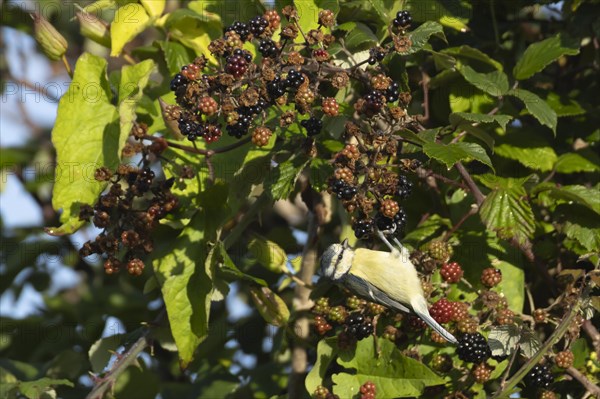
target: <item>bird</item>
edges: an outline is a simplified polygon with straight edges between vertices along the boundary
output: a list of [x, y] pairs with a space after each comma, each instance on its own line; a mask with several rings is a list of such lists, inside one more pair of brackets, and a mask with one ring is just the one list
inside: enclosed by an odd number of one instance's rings
[[457, 339], [432, 318], [429, 312], [428, 307], [416, 269], [409, 259], [409, 251], [396, 241], [400, 246], [400, 250], [391, 246], [387, 240], [383, 241], [393, 250], [391, 252], [374, 250], [363, 248], [351, 249], [346, 238], [342, 243], [331, 244], [322, 255], [320, 264], [321, 274], [334, 282], [344, 286], [357, 295], [390, 308], [408, 313], [413, 312], [434, 330], [451, 343], [458, 344]]

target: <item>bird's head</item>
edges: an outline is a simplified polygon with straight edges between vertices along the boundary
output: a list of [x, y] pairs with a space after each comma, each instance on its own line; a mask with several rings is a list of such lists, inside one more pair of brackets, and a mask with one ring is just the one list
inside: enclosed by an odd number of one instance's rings
[[321, 274], [335, 281], [340, 279], [346, 275], [350, 270], [354, 256], [354, 252], [348, 244], [347, 240], [345, 240], [340, 244], [333, 244], [329, 246], [322, 256], [321, 261]]

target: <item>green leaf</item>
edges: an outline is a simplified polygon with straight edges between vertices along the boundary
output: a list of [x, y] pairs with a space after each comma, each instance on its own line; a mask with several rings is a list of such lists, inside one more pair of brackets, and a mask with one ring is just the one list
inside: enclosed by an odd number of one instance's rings
[[464, 142], [445, 144], [431, 142], [424, 145], [423, 150], [426, 155], [439, 161], [445, 164], [449, 170], [456, 162], [476, 160], [481, 162], [493, 169], [491, 161], [484, 148], [475, 143], [468, 143]]
[[287, 198], [294, 188], [296, 180], [309, 161], [306, 159], [302, 159], [299, 157], [294, 157], [283, 162], [276, 167], [272, 167], [268, 175], [265, 180], [265, 188], [270, 194], [273, 199], [276, 200]]
[[355, 373], [337, 373], [332, 376], [334, 384], [333, 392], [343, 398], [351, 398], [358, 394], [360, 386], [367, 381], [373, 382], [377, 387], [377, 398], [381, 399], [416, 396], [420, 397], [426, 387], [444, 384], [444, 380], [419, 361], [402, 355], [399, 349], [390, 340], [378, 340], [381, 350], [381, 358], [374, 355], [374, 344], [373, 337], [371, 336], [358, 342], [355, 349], [340, 351], [337, 362], [345, 368], [354, 369]]
[[347, 48], [351, 51], [358, 51], [363, 50], [367, 48], [378, 42], [378, 39], [368, 26], [360, 22], [350, 22], [343, 25], [352, 24], [352, 29], [348, 33], [345, 38], [345, 44]]
[[554, 134], [556, 134], [557, 118], [557, 114], [545, 101], [535, 94], [529, 91], [522, 89], [511, 89], [505, 94], [519, 98], [524, 104], [528, 112], [538, 120], [542, 124], [551, 128]]
[[501, 270], [503, 278], [501, 282], [498, 286], [500, 291], [505, 295], [510, 309], [517, 313], [522, 313], [525, 301], [525, 275], [523, 269], [503, 260], [492, 258], [491, 262], [493, 266]]
[[178, 41], [185, 46], [193, 50], [198, 54], [202, 54], [213, 63], [216, 63], [216, 58], [207, 50], [211, 40], [221, 36], [222, 34], [222, 26], [220, 18], [217, 14], [206, 12], [201, 15], [189, 9], [179, 9], [169, 14], [164, 23], [165, 28], [169, 31], [170, 38]]
[[65, 385], [70, 387], [74, 387], [74, 384], [68, 380], [64, 379], [41, 378], [37, 380], [24, 382], [18, 382], [18, 388], [20, 393], [31, 399], [36, 399], [40, 398], [44, 394], [50, 391], [53, 391], [53, 386], [60, 385]]
[[384, 4], [383, 0], [367, 0], [367, 1], [373, 8], [377, 13], [382, 21], [386, 21], [386, 22], [391, 19], [390, 18], [387, 13], [385, 4]]
[[443, 1], [429, 0], [407, 0], [404, 5], [403, 9], [410, 10], [414, 21], [421, 22], [426, 22], [434, 19], [443, 25], [464, 33], [469, 30], [467, 24], [472, 14], [472, 10], [470, 3], [457, 0], [447, 0]]
[[179, 235], [161, 243], [160, 247], [155, 250], [156, 254], [153, 263], [153, 267], [161, 288], [173, 337], [177, 346], [182, 367], [186, 367], [193, 358], [195, 348], [207, 337], [210, 306], [213, 288], [213, 274], [216, 267], [215, 248], [209, 248], [209, 243], [216, 240], [221, 226], [229, 213], [226, 203], [228, 189], [225, 184], [217, 183], [199, 194], [202, 206]]
[[491, 350], [493, 356], [510, 356], [516, 348], [520, 339], [520, 333], [519, 328], [515, 325], [504, 325], [500, 326], [493, 326], [487, 338], [488, 344]]
[[416, 29], [410, 33], [409, 37], [412, 42], [412, 44], [408, 51], [401, 54], [406, 55], [412, 54], [424, 49], [432, 35], [436, 35], [445, 41], [446, 39], [443, 31], [443, 27], [439, 23], [432, 21], [425, 22]]
[[118, 8], [111, 24], [111, 51], [110, 55], [114, 57], [119, 56], [125, 45], [146, 28], [152, 22], [146, 10], [141, 4], [133, 3], [129, 3]]
[[[297, 0], [293, 2], [298, 13], [299, 19], [298, 23], [303, 32], [306, 33], [313, 29], [317, 29], [319, 25], [318, 20], [319, 7], [316, 4], [314, 0]], [[304, 39], [300, 33], [296, 39], [296, 42], [303, 42]]]
[[506, 124], [513, 118], [508, 115], [494, 115], [471, 113], [458, 112], [450, 114], [449, 119], [450, 123], [454, 126], [458, 126], [462, 122], [466, 121], [478, 123], [497, 123], [504, 131], [506, 128]]
[[159, 17], [162, 13], [164, 10], [166, 2], [166, 0], [140, 0], [140, 2], [151, 17]]
[[258, 262], [271, 271], [279, 273], [283, 270], [287, 270], [286, 263], [287, 265], [287, 256], [284, 250], [276, 243], [261, 237], [257, 236], [248, 243], [248, 248], [250, 252]]
[[546, 101], [551, 108], [555, 111], [558, 117], [562, 117], [573, 116], [581, 115], [586, 113], [585, 109], [576, 101], [570, 98], [563, 98], [558, 94], [554, 92], [549, 92], [547, 98], [546, 96]]
[[305, 380], [305, 387], [308, 392], [314, 392], [318, 386], [323, 384], [323, 380], [325, 379], [327, 371], [331, 362], [337, 354], [337, 337], [331, 337], [320, 340], [317, 346], [317, 357], [314, 366], [309, 372]]
[[[597, 224], [594, 226], [585, 226], [580, 223], [574, 223], [570, 221], [566, 221], [562, 231], [568, 237], [575, 240], [589, 252], [600, 252], [600, 227], [595, 227], [599, 225]], [[598, 219], [594, 222], [598, 223]]]
[[[53, 208], [62, 211], [60, 219], [62, 225], [58, 228], [50, 228], [46, 232], [58, 235], [72, 233], [85, 223], [78, 219], [79, 207], [83, 204], [93, 204], [106, 184], [94, 180], [94, 171], [103, 165], [113, 169], [117, 167], [120, 157], [119, 141], [121, 142], [117, 108], [111, 104], [112, 96], [106, 74], [107, 61], [85, 52], [79, 59], [76, 65], [74, 77], [67, 92], [59, 102], [57, 119], [52, 132], [52, 141], [57, 153], [56, 181], [53, 190]], [[84, 125], [85, 131], [81, 132]]]
[[107, 367], [111, 357], [121, 344], [125, 334], [116, 334], [111, 336], [97, 340], [90, 348], [88, 351], [89, 360], [92, 367], [92, 372], [97, 374], [102, 372]]
[[192, 51], [178, 42], [166, 41], [160, 41], [159, 44], [163, 52], [166, 63], [170, 73], [174, 75], [180, 71], [182, 66], [190, 63], [194, 59], [194, 55]]
[[452, 47], [440, 50], [441, 53], [450, 55], [460, 60], [465, 64], [473, 65], [482, 68], [491, 66], [498, 71], [503, 71], [503, 65], [499, 62], [481, 51], [468, 45], [463, 45], [459, 47]]
[[584, 149], [576, 152], [569, 152], [559, 156], [556, 162], [555, 167], [556, 172], [566, 174], [584, 172], [594, 172], [600, 170], [600, 157], [594, 152], [588, 149]]
[[502, 143], [496, 143], [495, 150], [496, 154], [509, 159], [515, 160], [529, 168], [542, 171], [548, 171], [552, 170], [558, 158], [551, 145], [545, 140], [533, 134], [535, 132], [529, 132], [519, 129], [516, 131], [512, 131], [501, 139]]
[[488, 73], [479, 73], [467, 65], [464, 65], [457, 68], [457, 69], [467, 81], [479, 89], [495, 97], [503, 96], [509, 89], [508, 79], [505, 73], [501, 71], [495, 71]]
[[419, 224], [416, 228], [412, 230], [404, 237], [403, 242], [412, 244], [414, 248], [421, 242], [425, 241], [430, 238], [434, 236], [441, 228], [449, 228], [453, 225], [450, 220], [451, 219], [443, 218], [437, 214], [433, 214], [426, 219], [423, 223]]
[[483, 176], [479, 179], [489, 187], [494, 189], [486, 197], [480, 208], [480, 213], [482, 220], [490, 230], [496, 231], [499, 237], [505, 239], [515, 238], [520, 242], [524, 242], [526, 239], [531, 238], [535, 229], [534, 220], [534, 216], [530, 205], [526, 198], [526, 192], [520, 180], [503, 178], [492, 176]]
[[281, 327], [285, 326], [290, 316], [290, 312], [285, 302], [280, 297], [267, 287], [251, 287], [250, 290], [251, 297], [258, 311], [266, 322], [277, 327]]
[[257, 278], [243, 272], [235, 265], [233, 261], [230, 257], [225, 247], [221, 241], [216, 245], [218, 245], [222, 259], [222, 262], [220, 271], [225, 275], [229, 274], [235, 277], [235, 279], [249, 281], [253, 283], [257, 284], [261, 286], [268, 286], [264, 279]]
[[532, 190], [532, 194], [538, 194], [545, 191], [549, 191], [549, 194], [556, 199], [568, 202], [572, 201], [580, 204], [588, 208], [598, 214], [600, 214], [600, 190], [598, 186], [590, 188], [580, 185], [568, 185], [559, 187], [552, 183], [541, 183]]
[[559, 34], [539, 42], [531, 44], [527, 48], [524, 53], [519, 59], [513, 70], [513, 74], [517, 80], [521, 80], [526, 79], [541, 71], [549, 64], [553, 62], [560, 57], [566, 55], [575, 55], [579, 53], [579, 45], [578, 41], [563, 34]]

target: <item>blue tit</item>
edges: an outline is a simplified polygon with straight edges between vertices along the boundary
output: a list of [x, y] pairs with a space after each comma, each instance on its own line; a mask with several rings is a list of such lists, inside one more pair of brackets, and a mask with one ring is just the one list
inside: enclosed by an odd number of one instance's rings
[[408, 258], [408, 251], [403, 247], [401, 252], [393, 248], [392, 252], [378, 251], [361, 248], [355, 250], [349, 247], [346, 239], [343, 243], [330, 245], [321, 257], [321, 274], [335, 282], [343, 285], [359, 296], [387, 307], [405, 312], [414, 312], [429, 326], [451, 343], [457, 344], [456, 338], [433, 319], [429, 313], [427, 301], [424, 296], [421, 283], [414, 266]]

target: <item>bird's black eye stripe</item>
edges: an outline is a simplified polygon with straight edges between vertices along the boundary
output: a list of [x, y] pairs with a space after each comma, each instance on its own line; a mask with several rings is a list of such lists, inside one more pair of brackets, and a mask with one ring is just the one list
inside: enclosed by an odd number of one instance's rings
[[334, 268], [334, 272], [338, 271], [337, 270], [337, 268], [341, 262], [343, 258], [344, 251], [347, 249], [343, 248], [342, 249], [342, 250], [338, 256], [335, 263]]

